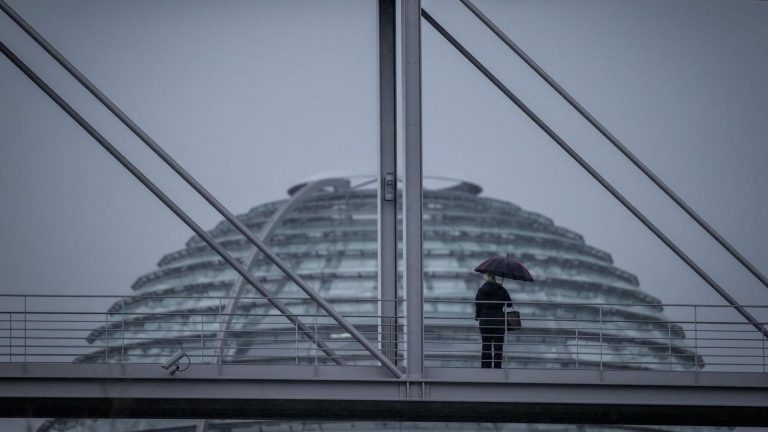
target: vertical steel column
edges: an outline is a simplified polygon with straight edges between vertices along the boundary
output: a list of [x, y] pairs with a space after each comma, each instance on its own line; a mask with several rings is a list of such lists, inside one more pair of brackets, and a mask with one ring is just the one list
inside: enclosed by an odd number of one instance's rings
[[402, 52], [403, 111], [405, 127], [404, 156], [404, 214], [403, 218], [404, 252], [404, 281], [406, 301], [407, 345], [407, 374], [409, 379], [420, 379], [423, 375], [423, 281], [422, 258], [422, 160], [421, 91], [421, 11], [420, 0], [404, 0], [402, 6], [402, 21], [401, 30]]
[[379, 336], [380, 348], [385, 356], [396, 365], [397, 359], [397, 335], [396, 331], [397, 299], [397, 195], [396, 142], [396, 9], [395, 0], [378, 0], [379, 35], [379, 130], [380, 134], [379, 145], [379, 176], [380, 182], [378, 206], [378, 260]]

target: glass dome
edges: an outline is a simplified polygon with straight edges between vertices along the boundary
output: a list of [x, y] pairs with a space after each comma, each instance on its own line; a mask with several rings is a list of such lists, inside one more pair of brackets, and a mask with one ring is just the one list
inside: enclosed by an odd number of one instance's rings
[[[528, 267], [537, 283], [504, 282], [530, 328], [507, 335], [507, 343], [515, 348], [505, 357], [505, 368], [599, 368], [688, 370], [704, 366], [686, 342], [684, 330], [666, 318], [659, 300], [639, 289], [638, 277], [613, 265], [610, 254], [587, 244], [580, 234], [554, 224], [549, 217], [525, 210], [510, 202], [483, 196], [481, 186], [466, 182], [437, 179], [437, 186], [424, 190], [424, 231], [425, 367], [479, 367], [480, 340], [476, 331], [467, 331], [472, 316], [474, 295], [482, 280], [472, 269], [487, 256], [508, 254]], [[75, 360], [79, 362], [127, 361], [158, 363], [181, 347], [196, 361], [215, 361], [214, 353], [223, 352], [224, 363], [331, 363], [308, 343], [298, 346], [295, 328], [246, 286], [232, 310], [237, 317], [228, 329], [226, 351], [220, 351], [215, 339], [222, 326], [215, 315], [227, 308], [220, 297], [232, 296], [239, 276], [199, 238], [191, 237], [185, 247], [162, 256], [155, 269], [139, 277], [131, 287], [135, 296], [114, 304], [109, 313], [127, 316], [122, 336], [128, 341], [119, 353], [107, 350], [105, 334], [123, 330], [96, 328], [88, 338], [95, 350]], [[288, 198], [259, 205], [237, 217], [342, 314], [357, 317], [353, 322], [362, 333], [377, 335], [377, 193], [375, 178], [347, 178], [315, 179], [289, 188]], [[248, 265], [253, 275], [277, 297], [289, 299], [291, 311], [302, 316], [317, 316], [314, 304], [227, 222], [222, 222], [209, 232], [234, 256]], [[118, 430], [194, 430], [195, 422], [106, 420]], [[279, 422], [218, 422], [211, 422], [209, 430], [251, 431], [286, 430]], [[351, 340], [338, 340], [334, 346], [351, 364], [374, 364], [370, 356]], [[626, 427], [590, 427], [562, 425], [508, 425], [505, 430], [569, 431], [584, 430], [633, 430]], [[40, 430], [91, 430], [99, 421], [55, 421], [48, 421]], [[391, 429], [388, 422], [352, 423], [323, 423], [323, 430]], [[603, 320], [598, 339], [596, 327], [582, 327], [580, 347], [568, 320], [584, 322]], [[453, 423], [436, 429], [484, 430], [484, 425], [461, 426]], [[419, 424], [397, 423], [397, 430], [422, 430]], [[332, 324], [325, 316], [312, 324], [321, 328]], [[210, 311], [211, 322], [199, 319]]]

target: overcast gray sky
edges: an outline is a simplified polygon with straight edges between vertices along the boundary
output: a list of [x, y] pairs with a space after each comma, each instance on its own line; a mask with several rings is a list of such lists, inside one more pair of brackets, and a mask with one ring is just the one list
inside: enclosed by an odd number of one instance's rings
[[[10, 4], [235, 213], [240, 213], [259, 203], [284, 197], [286, 188], [319, 172], [375, 173], [378, 132], [376, 1], [205, 1], [9, 0]], [[768, 86], [768, 1], [613, 1], [479, 1], [475, 3], [679, 194], [764, 272], [768, 272], [767, 186]], [[128, 294], [135, 277], [152, 269], [162, 254], [181, 248], [191, 232], [168, 211], [7, 60], [0, 60], [0, 293]], [[424, 162], [426, 174], [463, 178], [483, 185], [486, 195], [508, 200], [553, 218], [556, 223], [584, 234], [586, 241], [613, 254], [616, 265], [638, 275], [642, 288], [666, 302], [719, 303], [719, 298], [424, 22], [423, 33]], [[742, 302], [768, 304], [768, 290], [755, 281], [563, 102], [456, 0], [428, 0], [422, 5], [555, 129]], [[190, 212], [203, 227], [210, 228], [220, 219], [3, 14], [0, 18], [0, 38]]]
[[[78, 67], [233, 211], [242, 212], [263, 201], [284, 197], [285, 189], [314, 173], [330, 171], [373, 173], [376, 169], [377, 115], [376, 16], [374, 1], [225, 2], [37, 1], [9, 2]], [[768, 272], [766, 183], [768, 88], [763, 77], [768, 76], [768, 5], [752, 1], [516, 1], [479, 1], [478, 5], [669, 184], [764, 272]], [[3, 293], [124, 293], [138, 274], [151, 270], [162, 254], [180, 247], [191, 233], [8, 61], [0, 58], [0, 144], [0, 254]], [[587, 241], [612, 253], [617, 265], [638, 275], [644, 288], [668, 302], [719, 302], [709, 289], [428, 26], [423, 27], [424, 131], [425, 173], [465, 178], [483, 185], [487, 195], [505, 199], [554, 218], [555, 222], [584, 234]], [[456, 1], [425, 1], [423, 5], [563, 136], [743, 301], [768, 301], [768, 290], [759, 286], [633, 168]], [[0, 37], [209, 229], [220, 219], [7, 18], [0, 15]]]

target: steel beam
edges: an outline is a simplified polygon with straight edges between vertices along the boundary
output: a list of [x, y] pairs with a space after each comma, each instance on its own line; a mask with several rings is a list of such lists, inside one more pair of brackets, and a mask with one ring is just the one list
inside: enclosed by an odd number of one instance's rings
[[378, 0], [379, 80], [379, 181], [380, 181], [378, 205], [378, 290], [380, 323], [379, 324], [380, 347], [384, 355], [396, 364], [397, 360], [397, 230], [397, 174], [396, 151], [396, 7], [395, 0]]
[[[393, 379], [381, 368], [369, 367], [257, 366], [225, 365], [221, 376], [217, 365], [195, 365], [186, 372], [171, 376], [157, 365], [125, 365], [127, 376], [120, 378], [121, 364], [29, 365], [26, 371], [19, 365], [0, 365], [0, 417], [60, 417], [262, 419], [364, 420], [621, 424], [729, 426], [768, 426], [768, 376], [758, 373], [725, 373], [709, 372], [516, 370], [485, 371], [476, 369], [426, 368], [424, 380], [404, 380]], [[426, 390], [419, 399], [409, 398], [407, 387], [417, 387]]]
[[740, 253], [664, 182], [632, 152], [561, 86], [505, 33], [469, 0], [460, 0], [465, 6], [522, 60], [533, 70], [577, 111], [586, 120], [594, 127], [616, 148], [639, 169], [703, 229], [712, 237], [768, 289], [768, 278], [762, 273], [745, 257]]
[[[401, 9], [402, 20], [401, 29], [402, 52], [403, 112], [405, 125], [404, 164], [403, 248], [404, 282], [406, 300], [407, 348], [407, 376], [411, 379], [420, 379], [423, 374], [423, 293], [422, 236], [422, 128], [421, 83], [421, 7], [420, 0], [404, 0]], [[414, 388], [413, 397], [419, 397], [421, 392], [419, 388]]]
[[426, 21], [458, 51], [480, 72], [492, 83], [562, 149], [630, 212], [637, 219], [674, 253], [693, 271], [724, 299], [757, 330], [768, 340], [768, 329], [742, 306], [723, 288], [686, 254], [606, 179], [571, 147], [475, 57], [462, 45], [424, 9], [422, 14]]
[[[386, 368], [396, 376], [402, 376], [402, 372], [357, 330], [307, 283], [265, 245], [241, 222], [192, 176], [166, 152], [118, 107], [77, 69], [72, 64], [2, 0], [0, 0], [0, 8], [79, 82], [175, 172], [242, 234], [271, 261], [324, 311], [333, 319]], [[239, 269], [225, 258], [236, 271], [242, 275]], [[324, 347], [323, 352], [329, 352]]]
[[[315, 339], [313, 330], [307, 326], [279, 300], [272, 297], [270, 292], [265, 288], [230, 254], [209, 234], [204, 230], [140, 170], [134, 165], [57, 93], [38, 76], [4, 44], [0, 41], [0, 52], [5, 56], [96, 141], [119, 163], [127, 170], [198, 236], [238, 273], [244, 278], [301, 332], [310, 340], [312, 340], [321, 351], [341, 365], [345, 364], [344, 360], [324, 342]], [[352, 325], [343, 320], [336, 320], [342, 327], [347, 328], [357, 333], [363, 342], [370, 344]], [[393, 365], [391, 370], [397, 377], [401, 374]], [[372, 353], [381, 357], [380, 353], [371, 347]]]

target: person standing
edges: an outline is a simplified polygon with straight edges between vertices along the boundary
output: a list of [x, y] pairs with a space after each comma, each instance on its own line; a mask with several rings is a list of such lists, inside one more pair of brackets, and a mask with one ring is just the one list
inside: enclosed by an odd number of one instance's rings
[[505, 288], [497, 282], [495, 276], [490, 273], [484, 273], [485, 282], [478, 290], [475, 300], [475, 320], [478, 321], [482, 340], [481, 363], [481, 368], [502, 368], [503, 347], [506, 329], [504, 306], [512, 307], [511, 297]]

